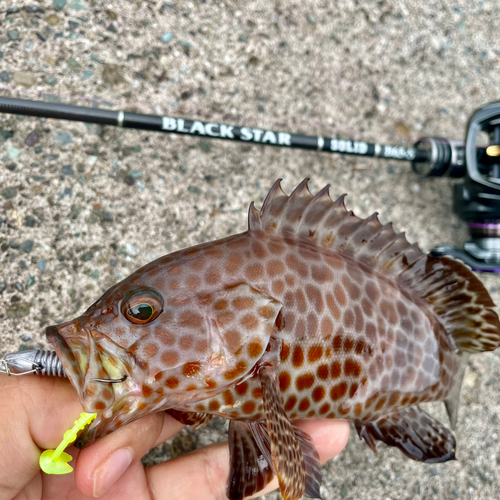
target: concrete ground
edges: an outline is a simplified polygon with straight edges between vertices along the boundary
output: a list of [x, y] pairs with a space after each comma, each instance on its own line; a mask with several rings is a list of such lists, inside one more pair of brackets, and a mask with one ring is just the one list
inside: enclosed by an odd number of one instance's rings
[[[500, 55], [498, 48], [499, 3], [494, 0], [384, 1], [323, 0], [195, 1], [0, 0], [0, 95], [195, 118], [329, 136], [408, 145], [422, 135], [463, 139], [467, 118], [474, 109], [499, 97]], [[164, 253], [245, 230], [247, 206], [253, 199], [259, 204], [276, 178], [282, 177], [288, 193], [303, 177], [310, 177], [313, 192], [330, 182], [332, 196], [348, 192], [347, 206], [363, 217], [377, 210], [426, 250], [441, 242], [461, 243], [468, 237], [464, 225], [452, 211], [451, 179], [420, 180], [404, 162], [348, 158], [327, 154], [152, 133], [0, 114], [0, 332], [2, 353], [43, 345], [42, 327], [75, 317], [117, 280]], [[376, 456], [353, 434], [345, 452], [324, 466], [324, 499], [499, 499], [500, 352], [474, 356], [465, 377], [457, 436], [457, 461], [441, 465], [420, 465], [381, 445]], [[225, 437], [223, 421], [217, 421], [203, 431], [185, 432], [149, 455], [146, 461], [171, 457]], [[482, 277], [497, 304], [500, 300], [498, 275]], [[432, 409], [440, 418], [446, 419], [440, 404]]]

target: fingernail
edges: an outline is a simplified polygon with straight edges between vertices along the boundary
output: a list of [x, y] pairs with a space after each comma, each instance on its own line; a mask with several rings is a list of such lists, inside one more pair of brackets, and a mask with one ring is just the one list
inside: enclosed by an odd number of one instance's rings
[[112, 453], [96, 470], [94, 479], [93, 492], [93, 496], [96, 498], [102, 495], [120, 478], [131, 463], [133, 459], [132, 449], [128, 448], [121, 448]]

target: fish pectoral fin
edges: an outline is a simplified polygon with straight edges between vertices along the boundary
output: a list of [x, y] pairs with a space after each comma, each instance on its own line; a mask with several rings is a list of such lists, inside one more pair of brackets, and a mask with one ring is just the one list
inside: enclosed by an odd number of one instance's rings
[[241, 500], [262, 490], [273, 478], [274, 474], [268, 433], [264, 422], [245, 422], [230, 420], [229, 427], [230, 473], [227, 488], [227, 497], [231, 500]]
[[372, 422], [355, 422], [357, 432], [360, 437], [365, 440], [372, 450], [376, 453], [376, 441], [381, 441], [390, 446], [394, 446], [400, 449], [405, 455], [414, 460], [429, 463], [439, 463], [455, 459], [455, 438], [449, 430], [436, 420], [417, 406], [412, 406], [395, 413], [383, 416]]
[[319, 461], [319, 455], [309, 435], [297, 427], [293, 426], [296, 438], [300, 445], [305, 464], [306, 472], [306, 485], [304, 495], [305, 498], [317, 499], [321, 499], [320, 493], [319, 489], [322, 481], [321, 472], [321, 465]]
[[274, 470], [278, 478], [281, 494], [284, 500], [297, 500], [305, 496], [312, 498], [320, 498], [319, 488], [321, 483], [321, 477], [319, 457], [310, 437], [304, 432], [296, 427], [289, 421], [285, 411], [277, 377], [273, 367], [262, 367], [259, 372], [261, 382], [263, 401], [272, 460]]
[[208, 424], [212, 418], [211, 414], [200, 412], [186, 412], [173, 409], [166, 410], [166, 412], [182, 424], [192, 426], [193, 429], [197, 429], [202, 427]]

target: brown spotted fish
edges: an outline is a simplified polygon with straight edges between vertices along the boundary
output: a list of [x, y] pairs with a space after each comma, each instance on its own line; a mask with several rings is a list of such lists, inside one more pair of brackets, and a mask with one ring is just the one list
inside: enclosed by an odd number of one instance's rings
[[374, 451], [378, 440], [397, 447], [410, 458], [426, 462], [443, 462], [454, 458], [455, 440], [451, 432], [417, 405], [422, 402], [445, 400], [453, 428], [456, 423], [458, 400], [466, 355], [496, 349], [500, 343], [500, 323], [487, 290], [468, 268], [454, 259], [429, 257], [374, 215], [362, 220], [346, 210], [342, 196], [333, 203], [327, 186], [313, 197], [304, 180], [288, 197], [276, 181], [259, 212], [252, 203], [249, 210], [249, 227], [246, 232], [170, 254], [147, 265], [110, 289], [78, 319], [45, 330], [87, 412], [97, 412], [97, 419], [79, 439], [81, 447], [148, 413], [165, 410], [183, 423], [200, 426], [216, 414], [229, 419], [231, 470], [227, 492], [229, 499], [236, 500], [260, 491], [277, 474], [283, 499], [319, 498], [320, 470], [317, 453], [308, 435], [293, 425], [295, 418], [352, 419], [359, 434]]

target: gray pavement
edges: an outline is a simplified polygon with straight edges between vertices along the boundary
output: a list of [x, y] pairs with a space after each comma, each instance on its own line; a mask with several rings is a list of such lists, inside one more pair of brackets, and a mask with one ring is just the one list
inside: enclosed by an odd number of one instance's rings
[[[29, 2], [0, 0], [0, 95], [29, 98], [188, 117], [306, 133], [408, 145], [418, 137], [432, 135], [463, 139], [467, 118], [474, 109], [499, 98], [500, 58], [498, 34], [499, 4], [495, 0], [385, 1], [176, 1], [58, 0]], [[248, 203], [260, 203], [275, 179], [282, 176], [288, 192], [307, 175], [314, 191], [330, 182], [332, 196], [348, 193], [347, 206], [363, 217], [375, 211], [427, 250], [439, 242], [462, 243], [467, 236], [464, 225], [452, 211], [452, 183], [449, 179], [419, 180], [406, 164], [168, 135], [0, 114], [0, 333], [2, 353], [43, 345], [42, 327], [74, 317], [117, 280], [164, 253], [245, 230]], [[457, 435], [457, 461], [440, 465], [421, 465], [382, 445], [376, 456], [353, 434], [345, 452], [324, 466], [324, 499], [499, 499], [500, 352], [473, 356], [465, 378]], [[216, 421], [203, 431], [187, 431], [147, 456], [149, 464], [225, 438], [225, 422]], [[499, 276], [483, 276], [496, 302], [500, 303]], [[446, 422], [441, 404], [430, 409]]]

